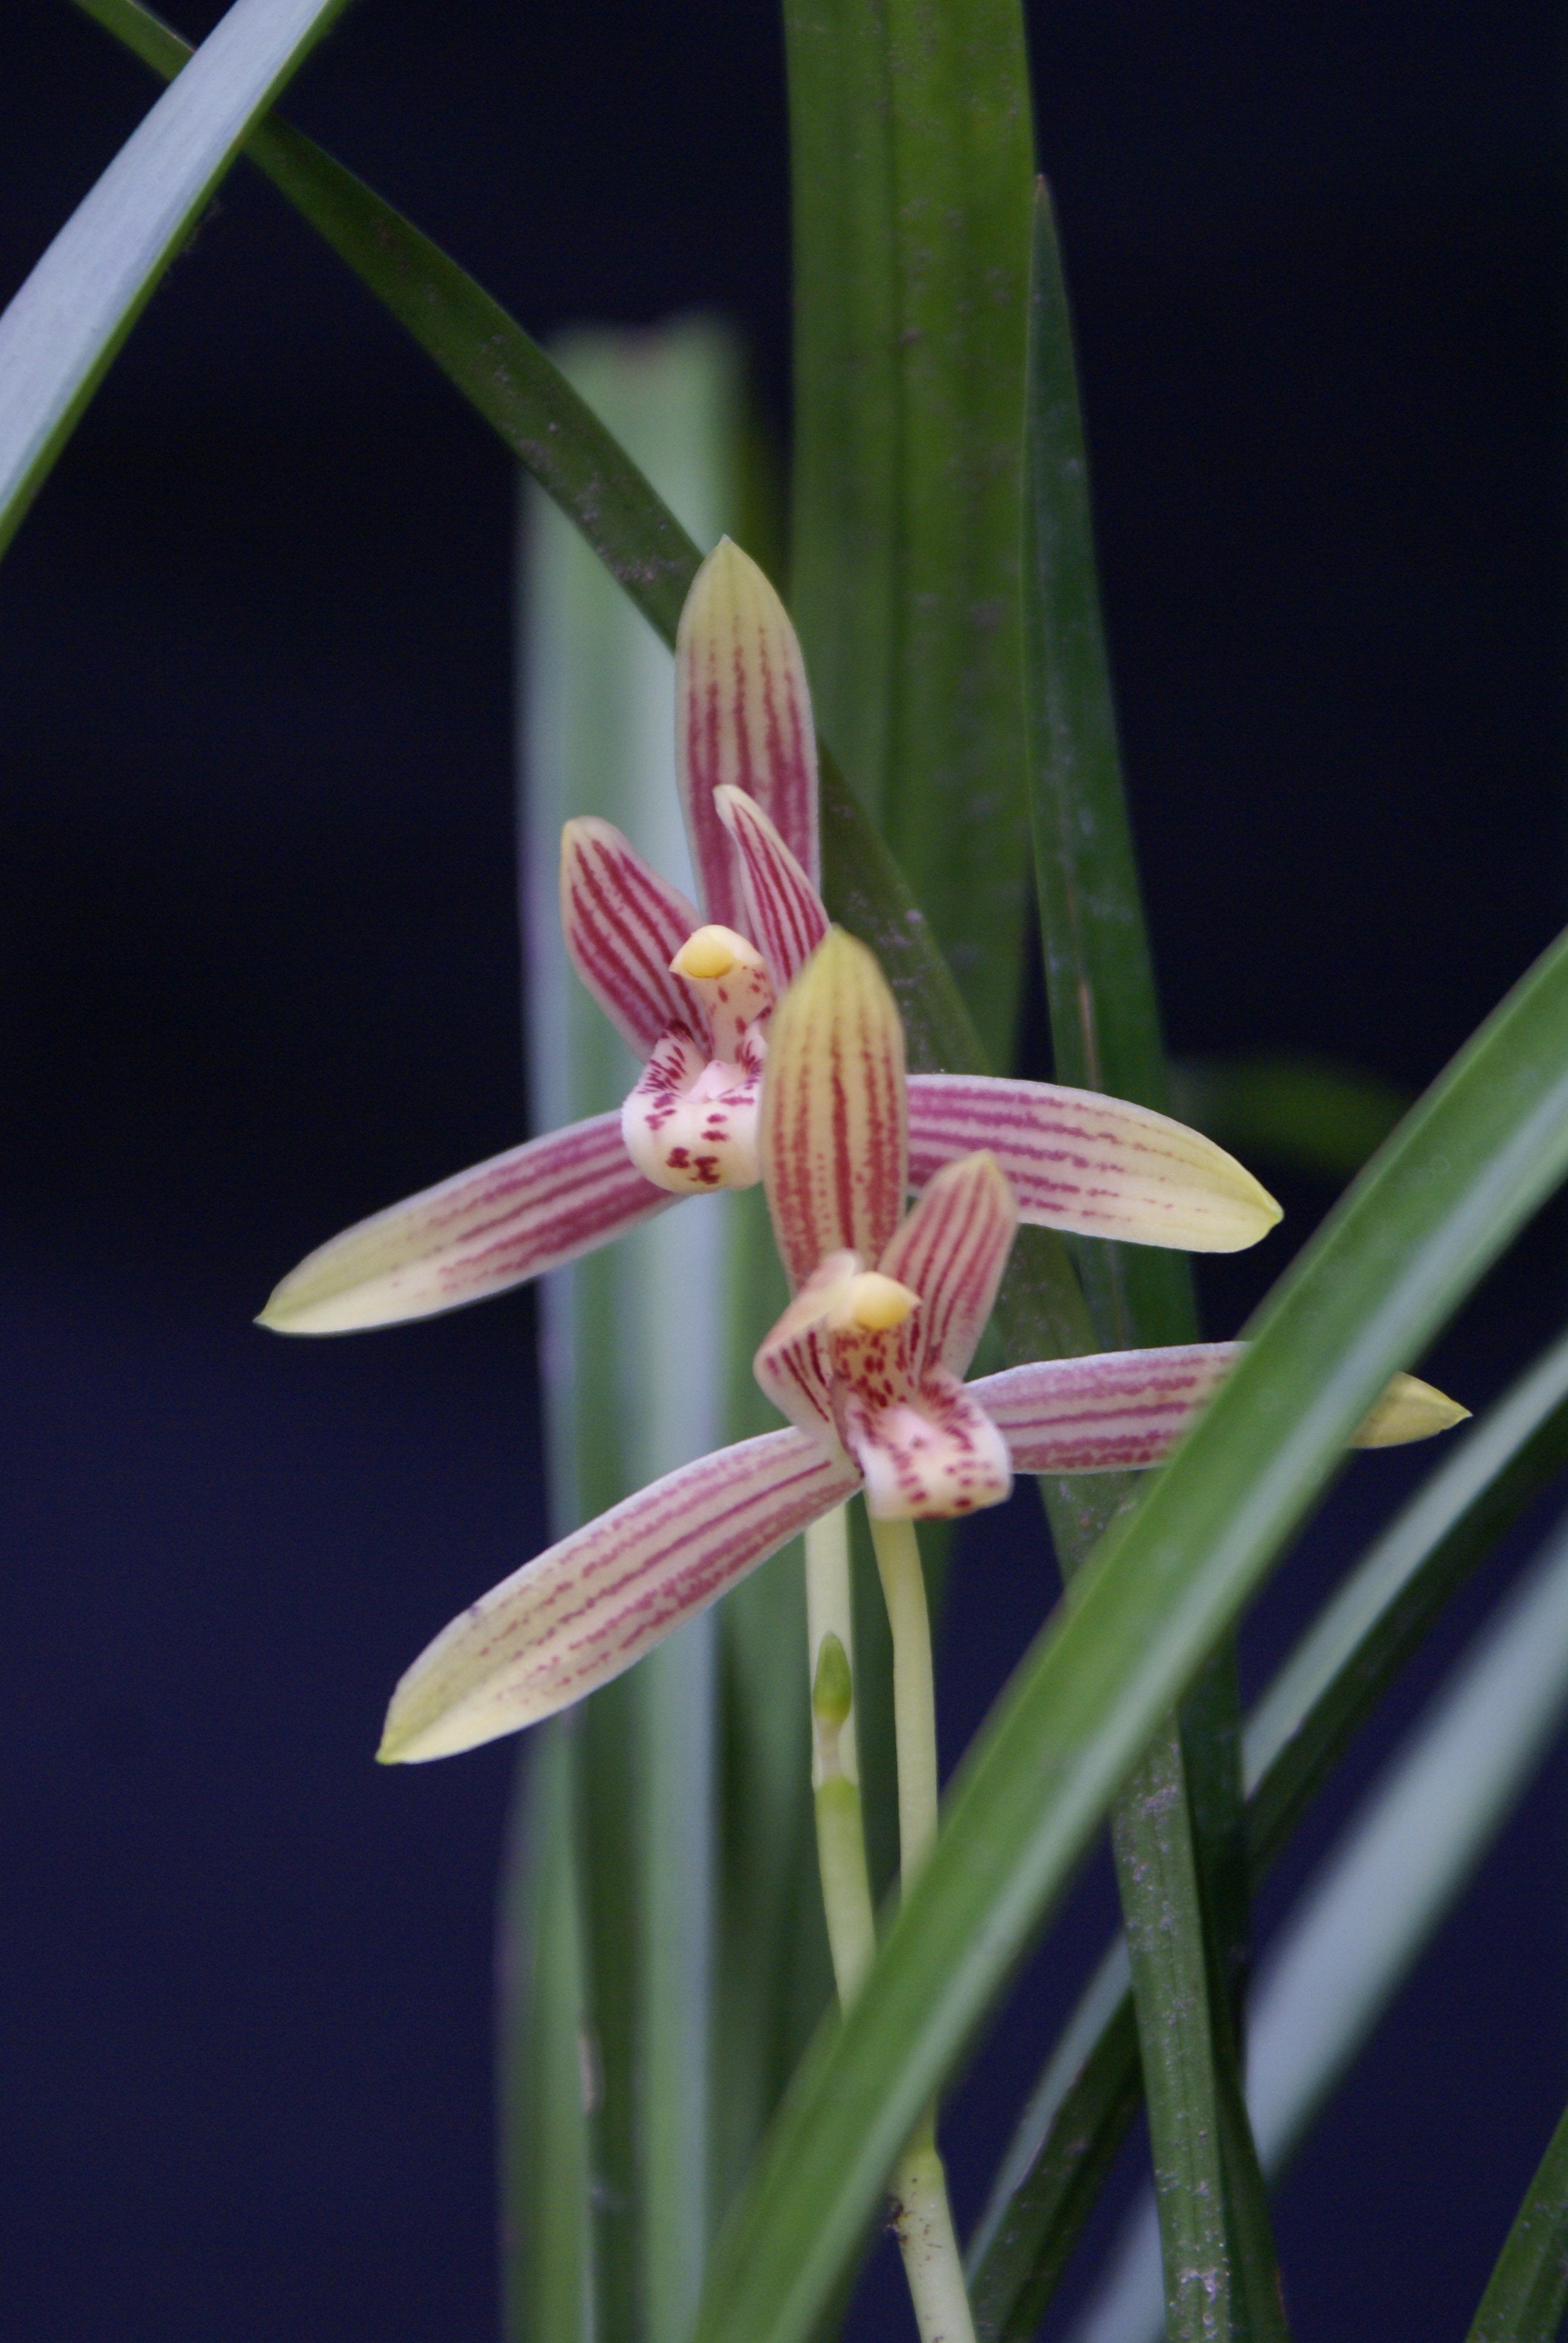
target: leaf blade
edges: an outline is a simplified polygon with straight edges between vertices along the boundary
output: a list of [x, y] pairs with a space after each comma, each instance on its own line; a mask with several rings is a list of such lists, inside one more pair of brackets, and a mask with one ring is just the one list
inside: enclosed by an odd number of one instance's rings
[[291, 77], [345, 0], [236, 0], [172, 88], [157, 101], [53, 241], [0, 317], [0, 554], [9, 543], [102, 378], [256, 118]]
[[1324, 1482], [1387, 1373], [1413, 1355], [1568, 1166], [1568, 945], [1560, 940], [1489, 1020], [1290, 1271], [1261, 1314], [1253, 1350], [1124, 1527], [1111, 1534], [1071, 1610], [1047, 1629], [962, 1772], [942, 1835], [836, 2042], [808, 2067], [718, 2252], [698, 2332], [702, 2343], [798, 2343], [822, 2301], [919, 2109], [950, 2066], [1051, 1893], [1060, 1886], [1152, 1725], [1228, 1625]]

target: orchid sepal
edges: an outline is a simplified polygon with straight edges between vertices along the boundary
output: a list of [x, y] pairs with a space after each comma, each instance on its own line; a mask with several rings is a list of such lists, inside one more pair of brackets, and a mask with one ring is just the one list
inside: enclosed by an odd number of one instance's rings
[[853, 1490], [859, 1476], [845, 1457], [792, 1428], [735, 1444], [663, 1476], [523, 1566], [455, 1619], [404, 1674], [392, 1697], [378, 1757], [384, 1763], [421, 1762], [472, 1747], [554, 1714], [620, 1673]]
[[743, 925], [737, 853], [714, 801], [724, 786], [738, 786], [760, 806], [816, 890], [819, 886], [816, 742], [809, 689], [799, 643], [780, 598], [760, 568], [726, 537], [699, 567], [682, 608], [676, 645], [677, 769], [692, 859], [710, 919], [734, 928]]
[[1014, 1189], [1020, 1220], [1074, 1233], [1196, 1252], [1232, 1252], [1256, 1244], [1282, 1218], [1280, 1205], [1241, 1163], [1204, 1135], [1150, 1109], [1107, 1095], [1059, 1085], [981, 1076], [918, 1073], [909, 1078], [909, 1142], [910, 1183], [922, 1190], [943, 1164], [982, 1146], [994, 1153]]
[[337, 1333], [417, 1318], [487, 1297], [550, 1271], [619, 1236], [678, 1200], [646, 1180], [627, 1152], [618, 1111], [576, 1123], [505, 1151], [355, 1224], [305, 1258], [275, 1289], [257, 1322], [273, 1331], [293, 1334]]

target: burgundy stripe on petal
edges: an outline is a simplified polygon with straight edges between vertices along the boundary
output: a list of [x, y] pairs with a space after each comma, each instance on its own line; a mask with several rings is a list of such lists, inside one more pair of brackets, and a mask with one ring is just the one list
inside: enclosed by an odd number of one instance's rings
[[609, 1240], [678, 1200], [647, 1182], [626, 1153], [618, 1111], [578, 1123], [503, 1153], [358, 1223], [312, 1253], [275, 1289], [260, 1322], [278, 1331], [306, 1333], [334, 1332], [423, 1316], [485, 1297], [543, 1273]]
[[692, 990], [670, 972], [669, 963], [699, 922], [694, 908], [682, 894], [652, 870], [617, 828], [598, 818], [584, 817], [568, 822], [563, 830], [559, 888], [562, 927], [568, 954], [584, 982], [629, 1045], [645, 1060], [667, 1028], [679, 1022], [706, 1038], [707, 1012]]
[[1197, 1251], [1230, 1252], [1255, 1243], [1280, 1219], [1279, 1206], [1241, 1164], [1201, 1134], [1154, 1111], [1101, 1094], [1020, 1081], [939, 1074], [911, 1077], [909, 1103], [911, 1179], [921, 1189], [945, 1162], [984, 1147], [992, 1151], [1013, 1186], [1021, 1219], [1077, 1232]]
[[792, 981], [825, 936], [829, 925], [828, 913], [816, 889], [760, 807], [739, 788], [725, 787], [714, 794], [718, 811], [739, 852], [741, 885], [752, 935], [767, 959], [776, 989], [781, 991]]
[[798, 1289], [829, 1254], [849, 1249], [867, 1262], [878, 1262], [901, 1218], [907, 1180], [902, 1027], [891, 994], [870, 950], [838, 929], [832, 929], [774, 1012], [764, 1075], [759, 1150], [775, 1234], [793, 1289]]
[[387, 1761], [417, 1762], [463, 1750], [544, 1718], [618, 1674], [856, 1487], [859, 1475], [842, 1455], [792, 1429], [753, 1439], [703, 1458], [640, 1491], [513, 1574], [450, 1624], [401, 1678], [389, 1709], [381, 1755]]
[[1138, 1469], [1161, 1463], [1241, 1353], [1240, 1343], [1210, 1343], [1098, 1354], [1086, 1358], [1033, 1363], [975, 1382], [965, 1388], [1006, 1437], [1016, 1471], [1038, 1473], [1069, 1473]]
[[960, 1377], [967, 1369], [990, 1312], [1017, 1227], [1018, 1213], [1010, 1185], [992, 1154], [982, 1151], [939, 1171], [900, 1226], [877, 1267], [921, 1295], [919, 1324], [922, 1347], [917, 1379], [932, 1364]]
[[758, 566], [726, 538], [703, 564], [690, 589], [677, 631], [677, 764], [688, 828], [709, 920], [744, 929], [734, 849], [714, 807], [714, 792], [725, 784], [738, 786], [763, 808], [815, 888], [819, 879], [816, 749], [809, 699], [799, 643], [779, 598]]

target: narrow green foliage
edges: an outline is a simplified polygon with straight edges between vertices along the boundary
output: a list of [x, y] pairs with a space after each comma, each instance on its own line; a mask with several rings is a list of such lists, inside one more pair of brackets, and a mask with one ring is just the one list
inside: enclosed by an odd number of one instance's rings
[[[616, 2337], [641, 2334], [643, 2297], [638, 2214], [640, 2169], [637, 2110], [640, 2069], [638, 2034], [640, 1936], [635, 1755], [641, 1727], [640, 1685], [628, 1675], [596, 1694], [582, 1708], [575, 1822], [583, 1936], [583, 2044], [592, 2078], [588, 2197], [590, 2217], [593, 2298], [600, 2331]], [[528, 2282], [528, 2272], [515, 2269], [508, 2282], [514, 2288]]]
[[994, 2211], [989, 2208], [970, 2258], [969, 2281], [979, 2343], [1032, 2343], [1074, 2247], [1107, 2179], [1141, 2096], [1142, 2083], [1137, 2026], [1122, 1945], [1117, 1944], [1118, 1958], [1103, 1971], [1081, 2008], [1088, 2020], [1076, 2039], [1065, 2039], [1043, 2081], [1047, 2095], [1036, 2090], [1024, 2120], [1031, 2126], [1028, 2157]]
[[[1030, 810], [1052, 1050], [1058, 1081], [1170, 1111], [1169, 1089], [1150, 950], [1122, 779], [1111, 679], [1101, 612], [1086, 455], [1070, 313], [1049, 193], [1042, 180], [1035, 190], [1029, 307], [1029, 357], [1023, 545], [1025, 676]], [[1083, 1275], [1101, 1346], [1174, 1343], [1195, 1339], [1196, 1320], [1188, 1258], [1160, 1248], [1099, 1245], [1085, 1251]]]
[[582, 1925], [578, 1898], [574, 1842], [575, 1747], [570, 1722], [558, 1719], [533, 1737], [528, 1766], [519, 1778], [503, 1880], [498, 1966], [498, 2083], [502, 2227], [508, 2248], [503, 2255], [503, 2331], [507, 2343], [589, 2343], [594, 2331], [589, 2278], [588, 2118], [593, 2079], [585, 2056]]
[[1138, 2018], [1145, 2097], [1153, 2147], [1170, 2343], [1191, 2343], [1231, 2333], [1232, 2269], [1227, 2231], [1217, 2066], [1211, 2042], [1201, 1913], [1179, 1727], [1171, 1715], [1151, 1741], [1112, 1807], [1111, 1834]]
[[1158, 1722], [1225, 1633], [1322, 1489], [1390, 1373], [1409, 1363], [1568, 1168], [1568, 948], [1559, 941], [1489, 1020], [1286, 1273], [1257, 1322], [1252, 1347], [1129, 1520], [1110, 1532], [1070, 1605], [1046, 1627], [965, 1763], [950, 1804], [950, 1824], [879, 1952], [869, 1984], [834, 2041], [811, 2056], [716, 2251], [698, 2332], [702, 2343], [803, 2343], [924, 2104], [940, 2087]]
[[65, 224], [0, 317], [0, 551], [4, 551], [133, 326], [229, 166], [250, 126], [289, 81], [345, 0], [236, 0], [197, 54], [190, 71], [152, 109]]
[[910, 0], [868, 11], [848, 0], [789, 0], [784, 12], [789, 65], [797, 333], [794, 572], [796, 610], [826, 728], [929, 913], [993, 1063], [1005, 1064], [1012, 1046], [1026, 909], [1017, 524], [1031, 138], [1022, 15], [1016, 0], [973, 0], [960, 11]]
[[[1246, 1813], [1250, 1883], [1253, 1891], [1354, 1735], [1460, 1586], [1568, 1462], [1568, 1337], [1563, 1338], [1462, 1439], [1349, 1576], [1282, 1670], [1248, 1723]], [[1112, 2159], [1141, 2086], [1124, 1960], [1111, 1956], [1088, 1989], [1025, 2109], [978, 2235], [972, 2278], [984, 2337], [1018, 2342], [1033, 2334], [1072, 2248], [1094, 2192], [1089, 2180]]]
[[1172, 1111], [1241, 1156], [1341, 1183], [1353, 1176], [1392, 1131], [1411, 1101], [1407, 1094], [1367, 1073], [1319, 1057], [1266, 1054], [1184, 1061], [1171, 1071]]
[[1559, 2335], [1568, 2300], [1568, 2115], [1565, 2111], [1534, 2175], [1469, 2331], [1468, 2343], [1551, 2343]]
[[1249, 1721], [1245, 1739], [1250, 1861], [1255, 1879], [1277, 1854], [1352, 1736], [1470, 1574], [1485, 1559], [1568, 1462], [1568, 1336], [1552, 1347], [1461, 1441], [1372, 1547], [1304, 1637]]
[[[1167, 1718], [1112, 1811], [1112, 1842], [1133, 1966], [1172, 2338], [1231, 2332], [1261, 2337], [1281, 2332], [1266, 2199], [1241, 2096], [1236, 2036], [1250, 1936], [1241, 1777], [1239, 1696], [1232, 1648], [1213, 1653], [1181, 1719]], [[1053, 1052], [1060, 1080], [1165, 1109], [1169, 1098], [1157, 1001], [1120, 763], [1111, 680], [1101, 618], [1087, 468], [1069, 309], [1049, 195], [1042, 180], [1036, 187], [1030, 270], [1024, 514], [1024, 620], [1030, 808]], [[1106, 1348], [1191, 1341], [1199, 1331], [1190, 1266], [1179, 1254], [1088, 1242], [1073, 1247], [1099, 1343]], [[1063, 1572], [1076, 1572], [1099, 1530], [1131, 1495], [1115, 1488], [1046, 1494]]]

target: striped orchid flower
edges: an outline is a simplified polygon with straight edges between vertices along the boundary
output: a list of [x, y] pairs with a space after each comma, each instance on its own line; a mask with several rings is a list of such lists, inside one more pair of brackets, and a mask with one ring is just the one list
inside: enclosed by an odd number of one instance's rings
[[[678, 773], [703, 911], [652, 870], [612, 824], [590, 818], [568, 822], [563, 833], [560, 896], [566, 943], [578, 974], [645, 1067], [622, 1109], [534, 1139], [357, 1224], [311, 1254], [277, 1286], [261, 1321], [282, 1332], [326, 1333], [417, 1317], [478, 1299], [535, 1277], [613, 1239], [685, 1195], [757, 1182], [759, 1101], [773, 1006], [828, 931], [819, 889], [815, 733], [800, 648], [780, 600], [755, 563], [726, 539], [701, 567], [683, 610], [677, 647]], [[909, 1085], [909, 1178], [918, 1191], [954, 1159], [989, 1148], [1011, 1183], [1020, 1217], [1067, 1231], [1200, 1251], [1235, 1251], [1257, 1242], [1280, 1216], [1273, 1200], [1237, 1161], [1206, 1138], [1160, 1114], [1103, 1096], [1026, 1081], [939, 1074], [913, 1076]]]
[[[773, 1019], [758, 1145], [772, 1219], [794, 1297], [757, 1353], [757, 1374], [790, 1426], [712, 1453], [645, 1488], [525, 1565], [452, 1622], [398, 1683], [379, 1754], [384, 1762], [417, 1762], [456, 1753], [542, 1719], [609, 1680], [858, 1488], [884, 1520], [959, 1515], [1005, 1498], [1015, 1473], [1069, 1473], [1147, 1467], [1161, 1462], [1240, 1354], [1238, 1344], [1206, 1344], [1031, 1363], [967, 1383], [961, 1381], [988, 1318], [1019, 1217], [1010, 1181], [994, 1153], [983, 1150], [941, 1166], [907, 1214], [910, 1097], [897, 1008], [870, 952], [831, 929]], [[1464, 1413], [1428, 1384], [1397, 1377], [1359, 1437], [1375, 1446], [1429, 1436]]]

